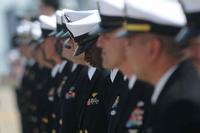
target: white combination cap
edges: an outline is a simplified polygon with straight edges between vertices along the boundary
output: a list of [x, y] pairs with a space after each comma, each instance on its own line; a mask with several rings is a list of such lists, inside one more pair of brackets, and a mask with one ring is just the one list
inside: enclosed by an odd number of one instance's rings
[[56, 19], [55, 15], [51, 16], [42, 15], [40, 16], [39, 17], [40, 24], [42, 29], [51, 30], [55, 30], [56, 28]]
[[138, 33], [145, 32], [149, 32], [154, 33], [167, 35], [171, 36], [175, 36], [180, 30], [183, 26], [185, 26], [187, 21], [183, 10], [181, 5], [178, 1], [156, 0], [150, 1], [152, 0], [126, 0], [125, 5], [126, 10], [125, 15], [126, 13], [126, 23], [124, 24], [124, 28], [127, 32], [117, 36], [122, 36], [130, 34], [140, 32]]

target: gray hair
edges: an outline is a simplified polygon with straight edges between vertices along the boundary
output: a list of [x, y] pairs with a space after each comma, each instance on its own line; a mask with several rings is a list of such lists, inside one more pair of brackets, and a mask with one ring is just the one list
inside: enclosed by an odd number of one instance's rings
[[152, 40], [152, 36], [155, 40], [156, 39], [160, 42], [161, 46], [161, 48], [162, 52], [163, 52], [170, 57], [178, 59], [182, 58], [184, 55], [183, 49], [180, 47], [181, 45], [177, 43], [173, 37], [164, 35], [154, 34], [145, 34], [145, 38], [147, 38], [143, 40], [145, 44], [145, 41], [149, 41], [150, 37]]

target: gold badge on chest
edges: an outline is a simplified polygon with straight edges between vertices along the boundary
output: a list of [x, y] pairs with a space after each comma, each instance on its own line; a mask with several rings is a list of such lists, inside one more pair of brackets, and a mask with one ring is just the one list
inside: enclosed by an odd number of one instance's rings
[[87, 102], [87, 106], [96, 105], [98, 105], [100, 100], [97, 98], [98, 94], [99, 93], [95, 92], [94, 93], [93, 92]]

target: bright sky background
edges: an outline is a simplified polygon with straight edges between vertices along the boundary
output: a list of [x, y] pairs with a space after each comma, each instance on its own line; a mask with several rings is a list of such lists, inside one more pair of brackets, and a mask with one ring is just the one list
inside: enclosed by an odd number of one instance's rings
[[[23, 7], [26, 7], [27, 3], [32, 0], [2, 0], [0, 6], [0, 21], [1, 19], [0, 24], [0, 76], [8, 73], [9, 69], [9, 68], [6, 61], [7, 61], [7, 55], [9, 48], [9, 40], [8, 36], [9, 34], [7, 30], [6, 14], [5, 14], [8, 9], [11, 8], [16, 8], [23, 9]], [[19, 10], [15, 11], [18, 12], [19, 12]]]

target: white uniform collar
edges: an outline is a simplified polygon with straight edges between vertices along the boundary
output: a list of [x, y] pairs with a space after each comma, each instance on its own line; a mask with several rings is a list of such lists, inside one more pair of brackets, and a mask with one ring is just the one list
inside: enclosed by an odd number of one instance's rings
[[28, 58], [27, 63], [29, 66], [33, 66], [35, 64], [35, 60], [33, 59], [29, 59]]
[[160, 79], [157, 83], [154, 89], [153, 95], [152, 95], [151, 99], [151, 103], [154, 104], [156, 103], [158, 98], [162, 91], [165, 85], [171, 76], [175, 71], [177, 69], [178, 65], [174, 65], [176, 66], [171, 67]]
[[130, 79], [128, 83], [128, 87], [130, 91], [131, 90], [135, 84], [136, 80], [137, 80], [137, 76], [134, 74]]
[[128, 79], [127, 76], [124, 76], [123, 80], [124, 78], [124, 81]]
[[110, 78], [113, 83], [114, 81], [116, 76], [119, 70], [120, 69], [113, 69], [112, 71], [111, 69]]
[[73, 64], [71, 71], [72, 72], [74, 72], [76, 69], [78, 65], [79, 64]]
[[88, 71], [88, 76], [90, 80], [91, 80], [94, 75], [96, 71], [96, 68], [94, 67], [90, 67]]
[[60, 64], [56, 64], [53, 68], [51, 72], [52, 79], [53, 77], [54, 79], [57, 74], [60, 66]]
[[59, 71], [61, 74], [64, 68], [67, 63], [67, 61], [66, 60], [62, 62], [59, 69]]

